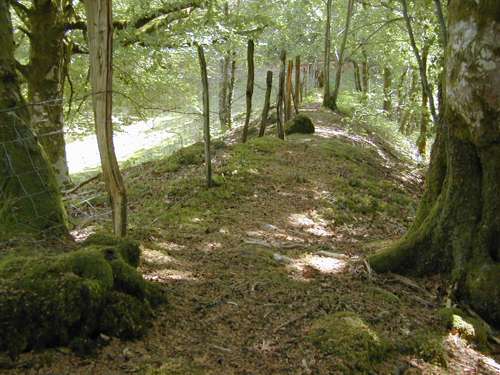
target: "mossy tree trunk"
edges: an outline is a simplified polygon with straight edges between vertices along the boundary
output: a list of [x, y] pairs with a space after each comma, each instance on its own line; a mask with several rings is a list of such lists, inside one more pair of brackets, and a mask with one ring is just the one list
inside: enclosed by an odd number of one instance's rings
[[0, 7], [0, 156], [0, 242], [20, 235], [27, 234], [31, 236], [63, 236], [67, 234], [67, 228], [66, 217], [59, 189], [52, 170], [31, 129], [29, 109], [21, 95], [15, 68], [13, 30], [7, 1], [1, 1]]
[[[430, 116], [428, 105], [428, 101], [427, 92], [422, 84], [421, 104], [420, 123], [420, 129], [419, 136], [417, 140], [417, 148], [420, 155], [425, 155], [426, 151], [428, 131]], [[431, 45], [428, 40], [426, 41], [422, 50], [422, 61], [425, 71], [427, 71], [428, 59], [429, 52]]]
[[447, 274], [456, 287], [456, 297], [468, 303], [494, 325], [500, 325], [500, 181], [500, 86], [497, 81], [500, 74], [500, 2], [484, 0], [452, 0], [449, 4], [448, 44], [446, 52], [446, 74], [444, 94], [444, 112], [431, 155], [431, 162], [426, 181], [426, 190], [413, 225], [399, 243], [371, 257], [369, 262], [376, 271], [391, 271], [421, 275], [437, 273]]
[[66, 185], [70, 183], [65, 146], [63, 113], [64, 109], [63, 96], [65, 75], [68, 68], [70, 52], [64, 42], [65, 24], [70, 16], [71, 2], [67, 0], [34, 0], [27, 14], [30, 32], [30, 58], [29, 63], [25, 70], [28, 89], [28, 97], [30, 102], [36, 104], [31, 106], [31, 112], [33, 128], [37, 135], [38, 139], [54, 169], [56, 177], [60, 185]]
[[285, 98], [285, 122], [290, 120], [292, 116], [292, 96], [293, 90], [292, 83], [293, 61], [294, 60], [289, 60], [288, 62], [287, 73], [286, 83]]

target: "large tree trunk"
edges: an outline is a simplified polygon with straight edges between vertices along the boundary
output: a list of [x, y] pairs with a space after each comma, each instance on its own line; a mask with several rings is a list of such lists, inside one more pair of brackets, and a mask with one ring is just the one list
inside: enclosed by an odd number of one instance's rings
[[7, 1], [0, 1], [0, 165], [0, 241], [8, 240], [20, 235], [26, 234], [37, 237], [46, 236], [63, 236], [67, 234], [66, 216], [58, 186], [51, 168], [31, 129], [30, 114], [21, 94], [15, 69], [13, 30]]
[[85, 4], [87, 17], [91, 75], [92, 94], [96, 128], [96, 133], [104, 180], [111, 200], [114, 232], [116, 236], [122, 237], [126, 235], [127, 225], [127, 198], [126, 191], [115, 154], [113, 139], [112, 112], [112, 74], [113, 32], [111, 0], [86, 0]]
[[32, 124], [39, 141], [55, 171], [56, 177], [60, 185], [66, 185], [70, 183], [65, 147], [63, 109], [64, 108], [63, 97], [65, 73], [69, 62], [69, 51], [64, 42], [64, 25], [69, 16], [68, 12], [71, 8], [71, 3], [66, 0], [35, 0], [32, 7], [28, 13], [28, 20], [30, 28], [30, 60], [26, 70], [29, 101], [34, 104], [31, 108]]
[[341, 80], [342, 76], [342, 72], [344, 60], [344, 56], [350, 24], [352, 16], [354, 4], [354, 0], [349, 0], [348, 5], [345, 25], [343, 37], [340, 51], [338, 64], [336, 72], [335, 84], [334, 91], [332, 97], [328, 102], [328, 106], [333, 110], [337, 110], [337, 101], [339, 93]]
[[[327, 0], [326, 14], [325, 35], [324, 59], [323, 76], [323, 85], [324, 89], [323, 98], [323, 105], [328, 107], [328, 102], [330, 98], [330, 61], [331, 39], [331, 24], [332, 4], [332, 0]], [[318, 79], [320, 86], [321, 88], [321, 81], [322, 80]]]
[[375, 270], [417, 274], [446, 273], [457, 287], [456, 297], [468, 303], [493, 324], [500, 325], [500, 202], [500, 86], [498, 79], [500, 72], [500, 2], [484, 0], [451, 0], [449, 4], [448, 44], [446, 54], [446, 85], [444, 95], [444, 113], [431, 154], [431, 163], [426, 182], [426, 190], [413, 225], [398, 244], [371, 257], [370, 262]]

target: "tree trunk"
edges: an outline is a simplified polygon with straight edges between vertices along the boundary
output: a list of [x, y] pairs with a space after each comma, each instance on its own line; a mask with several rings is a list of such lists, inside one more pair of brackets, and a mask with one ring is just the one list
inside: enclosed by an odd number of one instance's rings
[[449, 37], [446, 53], [446, 87], [444, 91], [444, 112], [431, 155], [431, 162], [426, 182], [426, 190], [413, 224], [406, 235], [395, 245], [371, 257], [369, 262], [376, 271], [391, 271], [421, 275], [439, 273], [449, 275], [451, 282], [457, 287], [455, 297], [469, 304], [494, 325], [500, 325], [500, 214], [500, 108], [500, 86], [498, 82], [500, 71], [500, 2], [484, 0], [452, 0], [449, 4]]
[[19, 236], [27, 235], [38, 238], [43, 237], [59, 237], [67, 235], [67, 227], [66, 216], [59, 188], [52, 169], [32, 132], [28, 107], [22, 97], [15, 68], [13, 32], [8, 3], [3, 0], [0, 4], [0, 125], [0, 209], [0, 241], [6, 241]]
[[407, 73], [408, 75], [409, 68], [405, 68], [399, 79], [397, 90], [397, 115], [399, 119], [401, 117], [405, 102], [406, 95], [405, 94], [405, 83], [407, 79]]
[[280, 56], [281, 64], [279, 78], [279, 84], [276, 104], [277, 106], [277, 129], [278, 137], [283, 140], [285, 139], [284, 130], [284, 97], [285, 85], [286, 63], [286, 52], [287, 51], [283, 50]]
[[361, 92], [363, 91], [361, 83], [361, 76], [359, 64], [354, 60], [352, 60], [353, 68], [354, 79], [355, 87], [356, 91]]
[[230, 73], [231, 58], [229, 54], [225, 54], [221, 60], [221, 73], [222, 79], [220, 84], [219, 97], [219, 118], [221, 131], [224, 132], [229, 128], [228, 104], [229, 97], [228, 97], [230, 77], [229, 75]]
[[120, 238], [126, 235], [127, 227], [127, 196], [126, 191], [116, 157], [113, 141], [112, 108], [112, 73], [113, 33], [112, 6], [111, 0], [86, 0], [85, 5], [87, 18], [88, 42], [89, 46], [92, 94], [98, 146], [100, 155], [103, 175], [107, 190], [109, 194], [112, 208], [114, 234]]
[[300, 56], [296, 56], [295, 67], [295, 97], [298, 104], [301, 102], [301, 60]]
[[[418, 151], [420, 155], [425, 155], [426, 151], [427, 135], [428, 126], [429, 122], [429, 118], [428, 101], [427, 92], [422, 84], [422, 97], [420, 119], [420, 133], [417, 141], [417, 145]], [[422, 61], [425, 71], [427, 71], [428, 56], [431, 44], [426, 41], [422, 50]]]
[[362, 92], [367, 96], [370, 90], [370, 71], [367, 52], [366, 50], [366, 46], [362, 43], [361, 49], [363, 58], [362, 63], [362, 81], [361, 79], [362, 87]]
[[30, 60], [26, 70], [26, 76], [28, 87], [28, 97], [30, 102], [34, 104], [31, 108], [32, 125], [37, 137], [54, 169], [57, 180], [61, 186], [71, 184], [67, 163], [64, 134], [64, 120], [63, 116], [64, 108], [63, 96], [65, 75], [69, 61], [69, 50], [64, 44], [64, 25], [69, 17], [68, 13], [71, 8], [70, 2], [65, 0], [38, 0], [33, 2], [33, 6], [28, 13], [28, 20], [30, 32]]
[[248, 137], [248, 131], [250, 120], [252, 108], [252, 99], [254, 88], [254, 41], [249, 39], [247, 49], [247, 62], [248, 74], [247, 78], [246, 99], [246, 114], [242, 137], [242, 142], [245, 143]]
[[231, 128], [232, 126], [232, 107], [234, 91], [235, 80], [236, 68], [236, 61], [234, 58], [234, 54], [231, 62], [231, 66], [229, 83], [227, 95], [227, 107], [226, 111], [228, 123], [228, 127]]
[[429, 101], [429, 106], [430, 110], [434, 123], [438, 124], [438, 119], [432, 91], [427, 78], [427, 72], [423, 64], [422, 58], [418, 49], [416, 43], [410, 18], [408, 12], [408, 4], [407, 0], [401, 0], [403, 8], [403, 13], [406, 24], [411, 46], [418, 64], [419, 68], [420, 75], [423, 86]]
[[417, 91], [418, 83], [418, 73], [416, 69], [412, 69], [412, 78], [411, 83], [406, 95], [406, 99], [403, 105], [399, 122], [399, 131], [403, 134], [408, 135], [412, 133], [414, 129], [408, 125], [412, 116], [414, 109], [417, 105], [417, 101], [418, 89]]
[[270, 103], [272, 88], [273, 72], [271, 71], [267, 71], [266, 80], [266, 88], [265, 99], [262, 114], [260, 127], [259, 132], [259, 137], [260, 137], [264, 136], [265, 130], [265, 128], [268, 122], [269, 113], [270, 107]]
[[337, 103], [342, 75], [342, 72], [344, 60], [344, 55], [347, 42], [347, 39], [353, 11], [354, 0], [349, 0], [348, 3], [345, 25], [341, 47], [340, 51], [338, 64], [336, 72], [335, 84], [334, 91], [332, 97], [328, 102], [329, 108], [333, 110], [337, 110]]
[[293, 64], [293, 60], [289, 60], [288, 63], [287, 77], [286, 81], [285, 106], [285, 122], [290, 120], [292, 116], [292, 80]]
[[383, 107], [384, 113], [385, 111], [388, 115], [392, 110], [392, 72], [390, 67], [386, 66], [384, 68], [383, 75], [384, 79], [383, 90], [384, 94]]
[[[328, 102], [330, 98], [330, 61], [331, 39], [331, 26], [332, 4], [332, 0], [327, 0], [326, 16], [325, 33], [324, 63], [323, 76], [323, 85], [324, 89], [323, 100], [323, 105], [328, 107]], [[320, 84], [321, 86], [321, 82], [319, 79]]]
[[200, 67], [202, 85], [203, 97], [203, 101], [204, 137], [204, 146], [205, 156], [206, 172], [207, 186], [212, 188], [213, 182], [212, 178], [211, 155], [210, 123], [209, 95], [209, 87], [206, 61], [203, 48], [201, 45], [197, 45], [197, 49]]

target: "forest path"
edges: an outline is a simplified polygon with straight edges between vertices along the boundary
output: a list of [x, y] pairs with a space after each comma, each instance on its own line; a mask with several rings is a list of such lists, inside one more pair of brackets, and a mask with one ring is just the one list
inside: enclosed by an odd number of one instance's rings
[[[421, 358], [401, 353], [422, 350], [430, 352], [433, 360], [441, 360], [439, 351], [433, 347], [419, 348], [414, 338], [441, 330], [435, 318], [437, 308], [435, 283], [402, 279], [395, 276], [372, 275], [362, 257], [385, 241], [399, 237], [411, 221], [421, 189], [421, 181], [414, 164], [400, 156], [383, 138], [365, 126], [348, 123], [336, 114], [312, 106], [304, 111], [316, 123], [315, 135], [295, 135], [282, 142], [273, 137], [255, 139], [244, 145], [225, 146], [217, 151], [214, 164], [219, 186], [209, 190], [203, 186], [203, 165], [193, 164], [171, 173], [171, 162], [159, 161], [126, 171], [130, 195], [132, 236], [140, 238], [143, 244], [143, 262], [141, 268], [146, 278], [164, 284], [169, 304], [159, 310], [151, 330], [142, 340], [125, 342], [115, 339], [99, 349], [94, 357], [83, 359], [56, 349], [45, 364], [36, 356], [33, 374], [224, 374], [363, 374], [362, 354], [352, 356], [332, 355], [323, 351], [308, 338], [312, 327], [321, 318], [340, 311], [348, 311], [359, 315], [392, 348], [382, 362], [370, 364], [371, 373], [384, 374], [403, 373], [407, 367], [433, 369], [426, 373], [448, 373], [443, 369], [423, 362]], [[352, 353], [365, 350], [362, 346], [349, 348]], [[480, 360], [476, 358], [463, 366], [475, 366]], [[103, 189], [99, 184], [88, 189]]]

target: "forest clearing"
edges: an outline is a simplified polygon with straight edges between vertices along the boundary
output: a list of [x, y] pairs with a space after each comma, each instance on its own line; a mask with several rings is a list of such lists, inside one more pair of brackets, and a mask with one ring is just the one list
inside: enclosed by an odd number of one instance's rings
[[0, 0], [0, 374], [141, 374], [145, 375], [260, 374], [500, 374], [500, 3], [496, 1], [326, 0], [261, 1], [257, 0], [222, 1], [172, 0], [155, 2], [96, 0]]

